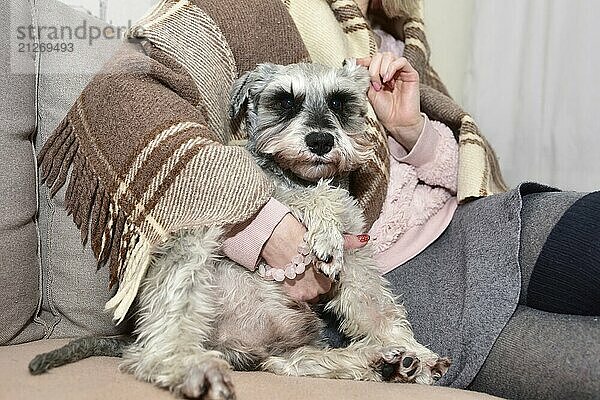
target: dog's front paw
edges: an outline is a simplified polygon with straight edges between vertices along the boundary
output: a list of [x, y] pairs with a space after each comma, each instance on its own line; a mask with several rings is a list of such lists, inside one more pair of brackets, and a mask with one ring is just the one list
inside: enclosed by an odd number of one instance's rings
[[314, 257], [315, 261], [315, 266], [318, 270], [334, 281], [342, 270], [344, 259], [343, 246], [344, 240], [342, 235], [337, 235], [332, 233], [328, 235], [318, 234], [307, 235], [307, 241]]
[[208, 360], [197, 366], [192, 367], [188, 372], [183, 383], [175, 391], [182, 396], [189, 399], [208, 400], [235, 400], [235, 395], [232, 383], [228, 373], [229, 368], [226, 363], [221, 360]]
[[332, 281], [336, 280], [338, 276], [342, 270], [343, 262], [343, 256], [335, 257], [330, 256], [325, 260], [319, 260], [318, 257], [315, 263], [316, 268], [323, 274], [330, 278]]

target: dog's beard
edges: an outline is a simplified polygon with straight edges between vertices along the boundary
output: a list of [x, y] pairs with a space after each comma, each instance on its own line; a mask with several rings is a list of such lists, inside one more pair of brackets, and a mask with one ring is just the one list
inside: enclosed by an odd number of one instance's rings
[[312, 153], [298, 137], [293, 138], [279, 137], [272, 137], [259, 144], [256, 149], [259, 153], [269, 154], [278, 166], [283, 170], [289, 171], [303, 180], [312, 181], [337, 177], [357, 169], [369, 158], [371, 148], [348, 137], [342, 144], [338, 144], [328, 153], [322, 156]]
[[333, 150], [324, 157], [317, 156], [306, 150], [299, 152], [294, 152], [293, 149], [286, 149], [282, 151], [273, 153], [273, 157], [276, 163], [284, 170], [289, 170], [295, 175], [305, 180], [312, 181], [316, 181], [322, 178], [326, 179], [334, 177], [350, 170], [343, 158], [339, 156], [339, 152]]

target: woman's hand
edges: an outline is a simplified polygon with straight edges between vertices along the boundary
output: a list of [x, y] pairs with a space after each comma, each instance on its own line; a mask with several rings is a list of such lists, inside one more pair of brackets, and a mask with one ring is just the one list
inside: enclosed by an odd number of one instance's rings
[[[261, 255], [268, 265], [275, 267], [282, 267], [289, 263], [292, 258], [297, 254], [297, 247], [302, 242], [306, 228], [292, 214], [287, 214], [277, 226], [263, 248]], [[293, 280], [286, 279], [282, 283], [284, 291], [295, 300], [312, 302], [317, 300], [320, 295], [329, 292], [332, 283], [330, 279], [316, 270], [312, 264], [304, 273], [298, 276]], [[347, 249], [354, 249], [364, 247], [368, 241], [368, 235], [345, 235], [345, 240], [344, 247]]]
[[368, 68], [371, 79], [371, 85], [368, 92], [368, 97], [379, 120], [393, 138], [409, 151], [413, 148], [419, 137], [424, 125], [424, 119], [420, 112], [419, 76], [417, 71], [413, 68], [406, 58], [399, 58], [391, 53], [377, 53], [373, 57], [357, 59], [357, 63]]

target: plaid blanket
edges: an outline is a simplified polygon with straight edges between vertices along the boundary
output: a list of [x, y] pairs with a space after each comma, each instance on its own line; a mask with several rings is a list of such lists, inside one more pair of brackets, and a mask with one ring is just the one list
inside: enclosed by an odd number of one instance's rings
[[[244, 141], [243, 123], [226, 119], [229, 88], [237, 76], [261, 62], [288, 63], [313, 61], [332, 64], [349, 57], [361, 57], [377, 51], [370, 28], [353, 1], [279, 0], [163, 0], [130, 29], [127, 43], [89, 84], [39, 153], [39, 162], [43, 178], [54, 194], [68, 181], [65, 206], [82, 232], [82, 241], [89, 241], [100, 265], [109, 264], [112, 285], [119, 283], [117, 294], [107, 304], [117, 321], [122, 321], [134, 299], [151, 259], [153, 248], [177, 230], [208, 225], [233, 226], [251, 218], [270, 198], [273, 187], [245, 149], [235, 145]], [[419, 7], [411, 7], [392, 16], [406, 44], [406, 56], [421, 73], [423, 112], [455, 129], [460, 145], [459, 195], [461, 199], [484, 196], [503, 190], [504, 186], [493, 152], [470, 117], [448, 97], [445, 88], [429, 64], [429, 54]], [[388, 152], [385, 133], [371, 109], [368, 134], [377, 148], [370, 160], [351, 177], [351, 191], [359, 200], [370, 225], [379, 215], [386, 191], [388, 179]], [[312, 23], [324, 30], [315, 32]]]

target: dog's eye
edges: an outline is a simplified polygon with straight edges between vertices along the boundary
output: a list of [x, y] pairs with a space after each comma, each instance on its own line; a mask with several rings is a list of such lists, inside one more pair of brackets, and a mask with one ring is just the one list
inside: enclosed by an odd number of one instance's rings
[[284, 109], [289, 110], [293, 108], [295, 104], [294, 97], [291, 95], [287, 96], [284, 96], [284, 97], [280, 99], [280, 106]]
[[343, 102], [340, 98], [336, 97], [334, 97], [330, 100], [330, 104], [329, 105], [332, 110], [336, 112], [342, 111], [343, 107]]

